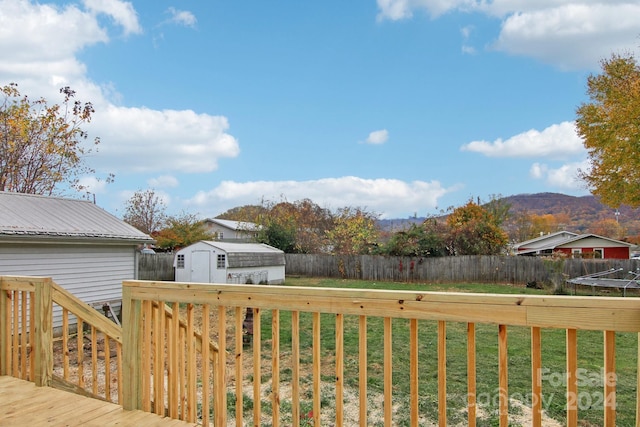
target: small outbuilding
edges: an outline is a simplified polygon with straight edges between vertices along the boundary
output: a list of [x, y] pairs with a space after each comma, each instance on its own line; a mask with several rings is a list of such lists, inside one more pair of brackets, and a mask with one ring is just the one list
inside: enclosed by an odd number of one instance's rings
[[177, 251], [174, 259], [175, 277], [176, 282], [223, 283], [244, 284], [248, 283], [261, 284], [283, 284], [285, 279], [285, 257], [283, 251], [265, 244], [210, 241], [200, 241]]
[[7, 192], [0, 192], [0, 275], [23, 275], [52, 277], [55, 282], [84, 301], [95, 306], [105, 303], [112, 303], [117, 308], [122, 297], [122, 280], [137, 279], [137, 259], [140, 246], [153, 242], [152, 238], [102, 209], [90, 201]]
[[568, 257], [577, 258], [618, 259], [629, 259], [631, 250], [632, 244], [617, 240], [592, 234], [580, 234], [564, 231], [544, 235], [515, 245], [516, 255], [543, 255], [562, 254]]

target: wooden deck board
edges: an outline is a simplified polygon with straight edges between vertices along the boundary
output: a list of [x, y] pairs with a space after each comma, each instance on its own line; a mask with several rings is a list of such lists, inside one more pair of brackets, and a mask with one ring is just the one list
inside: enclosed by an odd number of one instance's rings
[[121, 426], [125, 427], [130, 426], [194, 426], [195, 424], [165, 418], [141, 411], [125, 411], [119, 405], [47, 387], [36, 387], [34, 383], [6, 376], [1, 376], [0, 384], [0, 426], [28, 425], [33, 426]]

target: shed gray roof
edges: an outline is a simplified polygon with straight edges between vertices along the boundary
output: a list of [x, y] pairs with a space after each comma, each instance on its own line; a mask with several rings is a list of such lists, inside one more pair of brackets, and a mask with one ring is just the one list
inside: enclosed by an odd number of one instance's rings
[[133, 243], [144, 243], [154, 241], [151, 237], [107, 212], [90, 201], [7, 192], [0, 191], [0, 238], [4, 240], [9, 239], [27, 239], [76, 240], [125, 241]]
[[277, 266], [286, 264], [284, 253], [282, 250], [273, 247], [262, 243], [239, 243], [212, 241], [203, 241], [201, 242], [222, 250], [227, 254], [229, 268], [245, 267], [268, 266]]

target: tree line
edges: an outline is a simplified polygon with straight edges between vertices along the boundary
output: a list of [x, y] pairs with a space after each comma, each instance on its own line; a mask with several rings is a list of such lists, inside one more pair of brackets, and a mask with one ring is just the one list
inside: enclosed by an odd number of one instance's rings
[[[272, 202], [234, 208], [218, 217], [259, 224], [258, 240], [292, 253], [376, 254], [429, 256], [495, 254], [502, 252], [510, 240], [519, 241], [548, 230], [559, 218], [551, 216], [533, 217], [525, 213], [509, 216], [508, 206], [497, 197], [487, 202], [469, 200], [465, 205], [450, 209], [440, 217], [428, 218], [422, 223], [397, 232], [385, 233], [376, 227], [377, 214], [358, 207], [343, 207], [331, 212], [309, 200]], [[56, 195], [69, 191], [86, 192], [79, 178], [96, 174], [85, 162], [85, 158], [101, 143], [99, 137], [87, 146], [88, 134], [81, 128], [90, 121], [95, 110], [91, 103], [76, 100], [74, 91], [68, 87], [61, 87], [62, 103], [50, 104], [43, 98], [33, 100], [20, 92], [16, 83], [0, 87], [0, 190], [45, 195]], [[633, 54], [615, 55], [601, 61], [601, 72], [587, 78], [587, 100], [576, 108], [576, 128], [588, 152], [590, 167], [579, 172], [589, 191], [612, 209], [624, 204], [634, 208], [640, 207], [640, 125], [640, 67]], [[126, 204], [123, 220], [156, 238], [160, 248], [177, 248], [199, 240], [211, 238], [201, 220], [189, 212], [167, 217], [166, 208], [153, 189], [137, 191]], [[619, 239], [625, 233], [616, 222], [606, 220], [594, 225], [594, 233]], [[106, 182], [113, 181], [113, 175], [108, 174]]]

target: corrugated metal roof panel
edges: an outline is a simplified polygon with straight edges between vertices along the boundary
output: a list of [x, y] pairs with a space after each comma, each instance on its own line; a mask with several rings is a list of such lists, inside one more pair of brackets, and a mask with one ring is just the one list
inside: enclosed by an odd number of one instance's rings
[[94, 239], [115, 239], [130, 240], [140, 242], [148, 242], [154, 239], [88, 201], [55, 197], [49, 197], [0, 191], [0, 235], [11, 236], [68, 237]]

